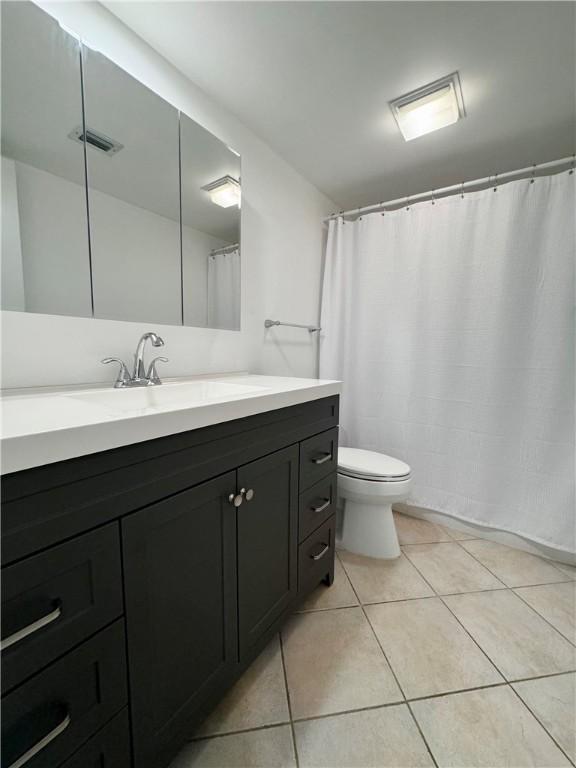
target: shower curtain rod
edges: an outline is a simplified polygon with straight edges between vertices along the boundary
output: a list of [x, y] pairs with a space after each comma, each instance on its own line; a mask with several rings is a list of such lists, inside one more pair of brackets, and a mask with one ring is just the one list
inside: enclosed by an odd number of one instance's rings
[[385, 202], [378, 203], [332, 214], [324, 219], [325, 222], [345, 216], [356, 216], [369, 212], [374, 212], [417, 202], [421, 202], [429, 199], [432, 200], [449, 195], [455, 192], [462, 192], [471, 187], [493, 186], [496, 188], [502, 180], [515, 177], [530, 176], [535, 177], [537, 171], [550, 170], [554, 168], [571, 165], [573, 170], [575, 161], [575, 155], [548, 162], [538, 164], [525, 168], [500, 174], [496, 174], [480, 179], [465, 182], [408, 196]]
[[222, 255], [239, 249], [239, 244], [237, 243], [231, 245], [222, 247], [217, 249], [213, 249], [209, 252], [211, 256]]

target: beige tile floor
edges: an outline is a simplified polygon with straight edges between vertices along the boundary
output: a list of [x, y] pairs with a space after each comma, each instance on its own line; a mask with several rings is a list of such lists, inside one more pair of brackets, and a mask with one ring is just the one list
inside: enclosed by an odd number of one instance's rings
[[417, 768], [424, 767], [547, 768], [576, 765], [576, 570], [417, 518], [395, 515], [403, 553], [400, 559], [388, 563], [339, 551], [333, 587], [320, 586], [226, 696], [170, 768]]

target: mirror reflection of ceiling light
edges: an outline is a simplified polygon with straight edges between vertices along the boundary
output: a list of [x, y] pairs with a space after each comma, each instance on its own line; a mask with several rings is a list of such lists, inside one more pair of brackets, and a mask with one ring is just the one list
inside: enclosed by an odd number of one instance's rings
[[390, 106], [404, 139], [408, 141], [449, 125], [453, 124], [465, 115], [459, 77], [457, 72], [409, 93], [390, 102]]
[[238, 181], [229, 175], [227, 175], [201, 188], [207, 191], [212, 202], [221, 207], [227, 208], [235, 205], [240, 207], [241, 197], [241, 187]]

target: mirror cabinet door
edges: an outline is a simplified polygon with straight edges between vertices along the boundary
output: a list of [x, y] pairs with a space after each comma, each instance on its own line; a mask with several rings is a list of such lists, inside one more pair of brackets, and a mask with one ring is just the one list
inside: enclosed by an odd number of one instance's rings
[[2, 78], [1, 162], [2, 166], [2, 309], [76, 316], [92, 316], [90, 264], [86, 204], [84, 144], [74, 138], [83, 132], [79, 42], [63, 30], [54, 19], [31, 2], [1, 2], [2, 41], [1, 52]]
[[212, 134], [182, 113], [180, 119], [182, 230], [183, 316], [185, 325], [208, 327], [240, 331], [241, 312], [240, 249], [240, 157]]
[[240, 326], [240, 157], [221, 141], [99, 53], [79, 43], [49, 15], [30, 2], [2, 1], [2, 309], [237, 330]]
[[85, 106], [87, 170], [95, 317], [129, 321], [142, 321], [182, 325], [182, 295], [181, 288], [178, 111], [157, 95], [99, 53], [84, 47], [83, 70]]

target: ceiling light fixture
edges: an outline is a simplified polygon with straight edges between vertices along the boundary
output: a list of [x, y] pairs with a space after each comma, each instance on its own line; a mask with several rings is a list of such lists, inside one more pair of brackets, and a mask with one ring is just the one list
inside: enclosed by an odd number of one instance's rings
[[390, 102], [390, 106], [404, 139], [408, 141], [446, 126], [453, 124], [465, 115], [459, 76], [457, 72], [413, 91]]
[[241, 195], [241, 190], [240, 183], [231, 176], [227, 175], [201, 188], [209, 193], [211, 201], [220, 207], [227, 208], [235, 205], [240, 207]]

